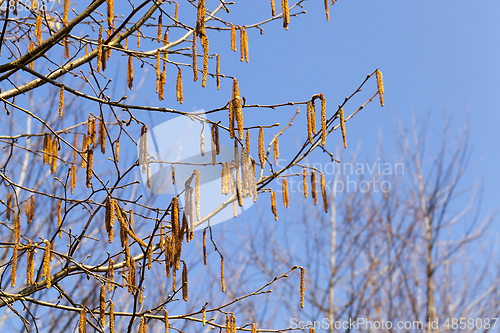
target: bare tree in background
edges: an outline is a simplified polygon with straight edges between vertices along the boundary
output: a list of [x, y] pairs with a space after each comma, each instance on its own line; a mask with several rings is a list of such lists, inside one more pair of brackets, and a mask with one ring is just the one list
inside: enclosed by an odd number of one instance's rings
[[[326, 183], [338, 192], [329, 193], [330, 211], [325, 215], [322, 207], [315, 206], [310, 191], [307, 199], [294, 196], [297, 205], [302, 205], [303, 214], [302, 219], [285, 213], [280, 224], [242, 224], [241, 236], [245, 241], [244, 257], [249, 258], [249, 265], [264, 280], [271, 278], [284, 268], [294, 264], [302, 264], [306, 269], [306, 309], [300, 309], [296, 302], [298, 298], [297, 277], [284, 281], [278, 291], [279, 300], [268, 299], [266, 308], [273, 309], [279, 304], [285, 304], [284, 310], [277, 313], [262, 312], [263, 304], [255, 300], [241, 310], [248, 319], [266, 323], [313, 324], [317, 331], [334, 332], [350, 332], [354, 327], [335, 327], [334, 323], [360, 319], [364, 320], [354, 331], [369, 332], [491, 332], [497, 330], [500, 300], [498, 265], [494, 253], [494, 242], [488, 232], [493, 216], [480, 217], [480, 200], [478, 184], [468, 184], [467, 172], [469, 159], [468, 130], [467, 125], [455, 132], [451, 128], [451, 122], [445, 122], [440, 137], [428, 134], [429, 125], [425, 123], [419, 127], [414, 122], [412, 130], [406, 130], [400, 124], [396, 132], [396, 148], [380, 141], [380, 161], [367, 163], [357, 153], [350, 159], [343, 157], [333, 173], [328, 174]], [[324, 170], [327, 163], [311, 163], [311, 167]], [[302, 192], [302, 183], [295, 185], [295, 192]]]
[[[287, 30], [291, 18], [302, 14], [303, 0], [290, 5], [284, 0], [280, 11], [271, 0], [271, 17], [245, 26], [233, 21], [230, 10], [235, 3], [223, 1], [185, 1], [127, 1], [97, 0], [86, 2], [1, 0], [0, 77], [0, 98], [3, 108], [1, 140], [3, 152], [0, 162], [0, 194], [2, 206], [0, 225], [0, 328], [7, 331], [58, 332], [92, 330], [98, 332], [166, 331], [219, 330], [263, 330], [263, 324], [238, 320], [240, 307], [254, 297], [269, 293], [269, 287], [300, 267], [292, 264], [276, 276], [247, 292], [237, 273], [224, 278], [224, 259], [230, 262], [231, 256], [221, 250], [209, 227], [194, 240], [194, 228], [203, 226], [227, 206], [237, 209], [244, 199], [271, 198], [276, 218], [276, 195], [271, 185], [278, 178], [287, 179], [290, 172], [320, 179], [323, 175], [300, 164], [316, 150], [323, 152], [333, 160], [335, 156], [326, 149], [326, 138], [337, 129], [336, 141], [346, 141], [345, 123], [378, 96], [383, 107], [383, 85], [380, 71], [374, 71], [335, 108], [327, 107], [325, 95], [319, 93], [299, 101], [266, 105], [247, 103], [239, 91], [237, 79], [220, 71], [220, 57], [209, 45], [209, 39], [227, 38], [227, 48], [216, 52], [241, 51], [236, 55], [243, 62], [249, 62], [247, 30], [261, 30], [262, 25], [280, 19]], [[143, 189], [155, 187], [151, 170], [158, 161], [148, 152], [148, 133], [152, 114], [168, 114], [185, 117], [211, 130], [211, 136], [196, 138], [201, 155], [213, 156], [213, 163], [222, 169], [222, 192], [228, 197], [219, 207], [205, 216], [199, 214], [199, 169], [186, 178], [174, 180], [183, 187], [178, 195], [160, 200]], [[232, 83], [232, 98], [216, 96], [219, 106], [202, 113], [215, 117], [221, 115], [224, 121], [206, 119], [201, 113], [178, 110], [185, 101], [186, 78], [191, 78], [205, 88], [208, 78], [216, 83], [211, 89], [219, 89], [222, 79]], [[288, 159], [287, 166], [278, 166], [279, 138], [300, 117], [308, 137]], [[283, 108], [294, 104], [306, 111], [299, 115], [299, 109], [280, 125], [262, 120], [251, 125], [243, 119], [246, 110]], [[230, 161], [221, 161], [218, 146], [219, 134], [233, 143], [235, 153]], [[347, 105], [373, 77], [372, 91], [360, 107]], [[208, 261], [190, 241], [208, 246], [218, 255], [217, 262]], [[190, 270], [202, 266], [203, 281], [190, 281], [188, 294], [188, 265]], [[168, 94], [175, 95], [178, 104], [164, 107]], [[175, 84], [167, 82], [167, 69], [175, 75]], [[149, 79], [157, 89], [142, 88]], [[186, 198], [184, 207], [179, 204], [179, 196]], [[329, 2], [325, 1], [327, 20]], [[342, 113], [348, 106], [350, 115]]]

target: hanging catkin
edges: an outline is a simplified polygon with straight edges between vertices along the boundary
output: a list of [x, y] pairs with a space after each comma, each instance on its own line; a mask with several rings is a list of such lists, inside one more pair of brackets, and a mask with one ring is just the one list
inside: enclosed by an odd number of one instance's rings
[[11, 278], [11, 287], [15, 287], [16, 278], [17, 262], [18, 252], [18, 248], [19, 244], [15, 243], [17, 244], [14, 244], [14, 251], [12, 259]]
[[103, 283], [101, 284], [100, 293], [100, 299], [99, 314], [99, 318], [101, 326], [104, 327], [105, 325], [105, 284]]
[[182, 279], [182, 292], [183, 300], [187, 302], [188, 300], [188, 285], [187, 268], [186, 264], [183, 260]]
[[45, 248], [44, 254], [42, 276], [46, 278], [47, 288], [47, 289], [50, 288], [51, 284], [50, 262], [50, 251], [51, 245], [49, 241], [45, 240], [44, 242], [46, 243]]
[[178, 13], [179, 5], [176, 1], [175, 3], [176, 7], [175, 6], [174, 19], [174, 25], [177, 25], [178, 17]]
[[209, 46], [209, 42], [208, 37], [204, 36], [201, 37], [204, 57], [203, 59], [203, 63], [202, 82], [202, 87], [205, 87], [206, 85], [208, 69], [208, 62]]
[[142, 167], [142, 173], [145, 173], [147, 168], [146, 163], [147, 163], [148, 155], [148, 129], [146, 125], [143, 125], [141, 129], [141, 135], [139, 145], [139, 163]]
[[283, 27], [287, 30], [288, 30], [289, 18], [289, 9], [288, 0], [281, 0], [282, 2], [283, 23]]
[[[109, 243], [113, 243], [113, 229], [115, 217], [115, 200], [111, 197], [108, 196], [106, 203], [105, 220], [105, 224], [106, 230], [108, 234]], [[119, 211], [118, 214], [120, 214]]]
[[91, 149], [90, 148], [87, 152], [87, 165], [86, 180], [86, 184], [87, 188], [90, 188], [91, 187], [91, 183], [93, 167], [93, 150]]
[[325, 178], [323, 172], [321, 172], [320, 182], [322, 194], [323, 201], [325, 214], [326, 213], [328, 213], [328, 200], [326, 192]]
[[181, 102], [179, 103], [182, 104], [183, 102], [183, 95], [182, 78], [182, 74], [181, 69], [182, 68], [178, 67], [178, 71], [176, 89], [177, 101]]
[[317, 194], [316, 179], [316, 175], [314, 171], [312, 171], [311, 174], [311, 188], [312, 196], [314, 200], [314, 204], [316, 205], [317, 203]]
[[321, 125], [322, 131], [321, 135], [322, 145], [325, 146], [326, 144], [327, 131], [326, 130], [326, 111], [325, 98], [323, 94], [320, 94], [319, 96], [321, 103]]
[[245, 57], [245, 53], [244, 34], [244, 29], [243, 27], [239, 27], [240, 33], [240, 61], [243, 62]]
[[224, 269], [224, 258], [225, 257], [221, 256], [221, 280], [222, 292], [225, 292], [225, 286]]
[[128, 87], [131, 91], [133, 88], [133, 59], [132, 55], [129, 55], [128, 58]]
[[200, 172], [197, 170], [195, 170], [196, 175], [195, 182], [195, 197], [196, 215], [198, 221], [202, 220], [201, 219], [200, 206]]
[[160, 65], [161, 53], [160, 49], [157, 49], [156, 54], [156, 68], [155, 66], [156, 72], [156, 93], [160, 92], [159, 91], [160, 77]]
[[233, 139], [234, 137], [234, 124], [235, 112], [233, 104], [233, 100], [232, 100], [228, 102], [229, 120], [229, 124], [230, 138]]
[[271, 4], [272, 16], [274, 17], [276, 15], [275, 12], [275, 0], [271, 0]]
[[287, 180], [287, 179], [283, 178], [282, 183], [283, 201], [284, 205], [288, 210], [289, 206], [288, 187]]
[[11, 218], [12, 197], [12, 194], [9, 192], [7, 196], [7, 204], [6, 217], [9, 222]]
[[237, 51], [236, 46], [236, 29], [234, 25], [232, 23], [231, 28], [231, 49], [235, 52]]
[[108, 292], [112, 292], [114, 288], [114, 263], [112, 259], [110, 257], [108, 264], [107, 276], [108, 282]]
[[244, 52], [245, 60], [248, 64], [249, 60], [248, 41], [246, 29], [242, 28], [243, 29], [244, 45]]
[[59, 237], [60, 239], [62, 235], [61, 226], [62, 228], [61, 211], [61, 200], [58, 200], [57, 211], [58, 228], [59, 232]]
[[308, 196], [307, 178], [307, 172], [305, 168], [303, 168], [303, 187], [304, 197], [307, 198]]
[[26, 282], [28, 285], [32, 285], [33, 283], [34, 263], [34, 250], [31, 246], [28, 250], [27, 257]]
[[198, 79], [197, 60], [197, 36], [196, 31], [193, 31], [192, 40], [192, 65], [194, 78], [194, 82], [196, 82]]
[[99, 136], [100, 140], [99, 141], [102, 155], [103, 154], [105, 154], [105, 150], [106, 134], [106, 130], [104, 118], [101, 118], [99, 121]]
[[158, 27], [157, 34], [157, 42], [159, 43], [161, 42], [162, 34], [162, 14], [161, 11], [158, 18], [158, 22], [157, 29]]
[[278, 137], [276, 137], [274, 141], [274, 146], [273, 144], [274, 151], [273, 149], [274, 160], [274, 164], [276, 167], [277, 163], [277, 159], [279, 158], [279, 148]]
[[37, 13], [35, 26], [35, 30], [34, 34], [36, 38], [38, 44], [41, 44], [42, 42], [42, 33], [41, 29], [42, 23], [42, 11], [40, 8]]
[[69, 11], [70, 0], [64, 0], [63, 15], [63, 25], [66, 26], [67, 26], [68, 19], [68, 15]]
[[216, 80], [217, 90], [219, 90], [220, 86], [220, 65], [219, 54], [216, 54]]
[[273, 215], [274, 213], [275, 221], [279, 220], [278, 219], [277, 213], [276, 200], [276, 195], [274, 191], [272, 189], [271, 191], [271, 208]]
[[301, 308], [304, 308], [304, 304], [305, 286], [305, 269], [302, 267], [300, 267], [300, 275], [301, 273], [300, 280], [300, 296]]
[[61, 85], [60, 90], [60, 91], [59, 110], [59, 117], [62, 117], [63, 115], [64, 96], [64, 89], [65, 91], [64, 85]]
[[376, 71], [376, 75], [378, 92], [380, 100], [380, 103], [382, 107], [384, 106], [383, 93], [384, 95], [383, 79], [382, 72], [377, 69]]
[[108, 28], [111, 29], [109, 30], [114, 29], [114, 16], [113, 12], [114, 2], [113, 0], [107, 0], [107, 14]]
[[324, 0], [325, 9], [327, 21], [329, 21], [329, 0]]
[[340, 118], [341, 128], [343, 139], [344, 146], [346, 149], [347, 145], [346, 138], [345, 123], [343, 111], [342, 107], [340, 110]]
[[206, 229], [204, 229], [203, 232], [203, 259], [204, 265], [207, 265], [207, 258], [206, 241]]
[[115, 326], [114, 309], [114, 305], [112, 299], [110, 299], [110, 302], [109, 319], [110, 325], [109, 323], [110, 329], [110, 333], [115, 333]]
[[[101, 69], [102, 51], [102, 43], [103, 45], [102, 34], [103, 30], [102, 26], [100, 27], [99, 28], [98, 43], [97, 62], [97, 70], [99, 73]], [[68, 1], [69, 3], [69, 0], [65, 0]]]
[[[86, 333], [86, 309], [87, 308], [83, 307], [82, 308], [80, 311], [79, 328], [79, 333]], [[68, 1], [70, 0], [66, 0]]]
[[212, 124], [211, 129], [211, 149], [212, 165], [215, 165], [216, 161], [217, 152], [215, 140], [216, 140], [215, 135], [215, 129], [217, 126], [216, 124]]
[[205, 0], [199, 0], [197, 8], [198, 8], [197, 15], [196, 30], [198, 34], [198, 35], [203, 36], [205, 35]]
[[264, 136], [263, 128], [261, 125], [259, 128], [258, 145], [259, 155], [259, 159], [261, 166], [261, 168], [264, 168], [265, 164], [265, 155]]

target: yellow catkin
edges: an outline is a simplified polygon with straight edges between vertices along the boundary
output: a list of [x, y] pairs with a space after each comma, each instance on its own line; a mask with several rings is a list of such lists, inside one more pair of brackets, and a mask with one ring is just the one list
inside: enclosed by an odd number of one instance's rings
[[266, 153], [264, 145], [264, 128], [261, 126], [260, 125], [259, 132], [259, 155], [260, 167], [263, 169], [266, 161]]
[[217, 128], [217, 125], [213, 124], [211, 127], [211, 149], [212, 165], [215, 165], [216, 161], [217, 152], [215, 140], [215, 128]]
[[91, 183], [93, 167], [93, 150], [91, 149], [90, 148], [87, 152], [87, 165], [86, 180], [86, 184], [87, 188], [90, 188], [91, 187]]
[[115, 149], [115, 154], [116, 162], [119, 162], [119, 151], [120, 143], [117, 139]]
[[[84, 136], [82, 142], [82, 146], [81, 150], [83, 154], [86, 154], [88, 147], [88, 142], [87, 137], [84, 133]], [[83, 158], [82, 156], [82, 165], [81, 163], [82, 168], [86, 168], [87, 163], [86, 162], [86, 158]], [[49, 139], [50, 141], [50, 136]]]
[[114, 309], [114, 305], [111, 299], [110, 300], [109, 318], [109, 321], [110, 333], [115, 333], [115, 326]]
[[56, 137], [52, 142], [53, 146], [52, 147], [52, 155], [53, 155], [51, 167], [51, 172], [54, 173], [56, 172], [57, 168], [58, 153], [59, 147], [59, 143]]
[[197, 36], [196, 31], [193, 31], [192, 40], [192, 66], [194, 78], [194, 82], [196, 82], [198, 79], [197, 60]]
[[286, 208], [289, 208], [288, 188], [287, 179], [285, 178], [283, 178], [282, 183], [282, 189], [283, 199], [283, 203]]
[[316, 120], [315, 109], [314, 98], [311, 103], [310, 101], [310, 109], [311, 125], [311, 129], [313, 134], [315, 135], [317, 134], [316, 129]]
[[383, 79], [382, 72], [377, 69], [376, 71], [376, 75], [378, 92], [380, 100], [380, 103], [382, 107], [384, 106], [384, 102], [383, 95], [384, 94]]
[[326, 107], [325, 98], [323, 94], [320, 94], [321, 108], [321, 125], [322, 131], [321, 135], [322, 145], [325, 146], [326, 144], [327, 131], [326, 130]]
[[221, 257], [221, 280], [222, 292], [225, 292], [225, 286], [224, 269], [224, 257]]
[[282, 0], [282, 4], [283, 22], [283, 27], [287, 30], [288, 30], [289, 18], [289, 9], [288, 0]]
[[105, 325], [105, 284], [103, 283], [101, 284], [100, 293], [100, 298], [99, 315], [99, 319], [102, 327], [106, 326]]
[[274, 191], [272, 189], [271, 192], [271, 209], [276, 221], [278, 220], [277, 212], [276, 201], [276, 195]]
[[198, 8], [197, 15], [196, 29], [197, 33], [201, 36], [205, 36], [205, 0], [199, 0], [197, 8]]
[[161, 11], [158, 18], [158, 22], [157, 29], [158, 27], [157, 34], [157, 42], [159, 43], [161, 42], [162, 32], [162, 14]]
[[307, 129], [309, 142], [312, 144], [313, 142], [313, 135], [312, 126], [313, 121], [311, 111], [311, 103], [309, 102], [307, 102]]
[[108, 263], [107, 278], [109, 280], [108, 283], [108, 292], [112, 292], [114, 288], [114, 263], [112, 259], [110, 258]]
[[26, 278], [26, 282], [28, 285], [32, 285], [33, 283], [34, 263], [34, 249], [30, 247], [27, 254], [27, 261]]
[[14, 240], [16, 243], [20, 243], [21, 228], [20, 213], [19, 211], [16, 215], [16, 221], [14, 233], [15, 235], [15, 240]]
[[175, 184], [175, 165], [172, 165], [172, 170], [171, 174], [172, 180], [172, 184]]
[[130, 255], [129, 264], [129, 276], [128, 274], [129, 280], [128, 278], [129, 283], [129, 287], [128, 289], [129, 293], [134, 294], [135, 292], [135, 260], [132, 255], [131, 257]]
[[63, 17], [63, 25], [66, 26], [67, 26], [69, 10], [70, 0], [64, 0]]
[[60, 91], [59, 110], [59, 117], [61, 117], [63, 116], [63, 112], [64, 96], [64, 89], [65, 91], [64, 85], [61, 85], [60, 90]]
[[105, 225], [108, 236], [109, 243], [113, 243], [113, 229], [115, 217], [115, 201], [112, 197], [108, 197], [106, 202], [105, 221]]
[[85, 307], [82, 307], [81, 311], [80, 309], [79, 329], [79, 333], [86, 333], [86, 312], [87, 312]]
[[51, 245], [49, 241], [45, 240], [46, 245], [45, 247], [43, 263], [43, 271], [42, 277], [43, 275], [46, 279], [47, 283], [46, 287], [49, 288], [51, 287], [51, 282], [50, 263], [50, 252]]
[[343, 111], [342, 107], [340, 110], [340, 118], [341, 128], [343, 139], [344, 146], [346, 149], [347, 145], [346, 138], [345, 123]]
[[91, 127], [91, 131], [90, 140], [92, 143], [93, 147], [97, 146], [96, 145], [96, 119], [94, 116], [91, 120], [89, 116], [89, 120]]
[[181, 105], [183, 102], [183, 97], [182, 78], [182, 72], [180, 67], [178, 67], [177, 83], [176, 85], [177, 101], [179, 101]]
[[141, 35], [140, 26], [137, 31], [137, 48], [140, 48], [141, 44]]
[[15, 287], [16, 277], [17, 264], [18, 250], [18, 243], [14, 244], [14, 251], [12, 261], [11, 280], [11, 287]]
[[157, 49], [156, 56], [156, 93], [160, 92], [159, 91], [160, 77], [160, 65], [161, 53], [160, 49]]
[[164, 321], [165, 333], [169, 333], [169, 323], [168, 316], [168, 312], [165, 308], [164, 313]]
[[231, 314], [231, 333], [235, 333], [237, 332], [236, 319], [235, 315], [233, 314]]
[[97, 62], [97, 70], [99, 73], [101, 69], [102, 51], [102, 43], [103, 45], [102, 34], [103, 30], [102, 25], [99, 29], [98, 42]]
[[145, 173], [147, 168], [146, 165], [148, 157], [148, 129], [146, 125], [143, 125], [141, 129], [141, 135], [139, 145], [139, 163], [142, 167], [142, 173]]
[[74, 164], [73, 164], [70, 169], [71, 173], [71, 177], [70, 190], [71, 194], [73, 194], [73, 190], [76, 186], [76, 168]]
[[329, 21], [329, 0], [324, 0], [324, 1], [326, 16], [327, 21]]
[[236, 29], [234, 25], [232, 23], [231, 28], [231, 49], [235, 52], [237, 51], [236, 46]]
[[207, 258], [206, 241], [206, 229], [204, 229], [203, 232], [203, 259], [204, 265], [207, 265]]
[[178, 18], [178, 13], [179, 5], [176, 1], [175, 5], [176, 4], [174, 16], [174, 20], [177, 21], [173, 23], [176, 25], [177, 24]]
[[172, 198], [171, 205], [171, 221], [172, 237], [177, 238], [179, 231], [179, 214], [178, 197], [176, 196]]
[[242, 27], [239, 28], [240, 32], [240, 61], [243, 62], [245, 57], [245, 53], [244, 38], [244, 28]]
[[55, 251], [55, 243], [53, 242], [51, 242], [51, 246], [50, 259], [50, 260], [52, 263], [53, 259]]
[[30, 220], [30, 200], [27, 200], [26, 203], [26, 210], [27, 224], [29, 225], [31, 221]]
[[235, 138], [234, 143], [234, 153], [235, 157], [234, 162], [235, 160], [236, 174], [236, 184], [238, 204], [241, 208], [243, 206], [242, 199], [242, 184], [241, 177], [242, 179], [241, 173], [240, 162], [238, 141]]
[[219, 90], [220, 86], [220, 65], [219, 54], [216, 54], [216, 80], [217, 90]]
[[304, 303], [305, 285], [305, 269], [302, 267], [300, 267], [300, 275], [301, 273], [300, 280], [300, 298], [301, 308], [304, 308]]
[[232, 100], [228, 102], [229, 120], [229, 124], [230, 138], [233, 139], [234, 137], [234, 122], [235, 114], [233, 104], [233, 100]]
[[202, 310], [202, 325], [205, 326], [206, 326], [206, 310], [205, 305]]
[[61, 200], [58, 201], [57, 210], [57, 218], [58, 222], [59, 238], [61, 238], [62, 234], [61, 227], [62, 227], [61, 210]]
[[243, 28], [244, 46], [244, 52], [245, 60], [248, 64], [249, 60], [248, 41], [247, 34], [246, 30]]
[[271, 0], [271, 6], [272, 16], [274, 17], [276, 15], [275, 12], [275, 0]]
[[321, 173], [320, 182], [322, 194], [323, 201], [325, 214], [326, 213], [328, 213], [328, 200], [326, 191], [325, 178], [323, 173]]
[[30, 224], [33, 221], [34, 217], [35, 201], [35, 197], [32, 195], [31, 194], [30, 201], [30, 207], [29, 216]]
[[303, 187], [304, 197], [307, 198], [308, 196], [307, 178], [307, 172], [305, 168], [303, 168]]
[[128, 86], [131, 91], [133, 88], [133, 59], [132, 55], [129, 55], [128, 58]]
[[317, 202], [317, 194], [316, 179], [316, 175], [314, 171], [311, 174], [311, 188], [312, 196], [314, 200], [314, 203], [316, 206]]
[[182, 292], [183, 300], [187, 302], [188, 300], [188, 283], [187, 270], [187, 266], [185, 262], [183, 260], [182, 279]]
[[201, 37], [204, 57], [203, 59], [203, 63], [202, 82], [202, 87], [205, 87], [206, 85], [208, 70], [208, 62], [209, 46], [209, 42], [208, 37], [204, 36]]
[[107, 0], [107, 15], [108, 27], [109, 29], [113, 29], [114, 25], [114, 17], [113, 10], [114, 5], [113, 0]]
[[279, 159], [279, 146], [278, 137], [276, 137], [274, 141], [273, 148], [274, 161], [275, 167], [277, 164], [277, 159]]
[[[30, 41], [27, 52], [28, 52], [28, 53], [32, 51], [34, 47], [33, 41], [30, 38]], [[28, 65], [30, 69], [33, 69], [33, 62], [30, 62]], [[65, 58], [67, 58], [66, 56], [66, 52], [65, 54]], [[63, 40], [66, 41], [66, 39]]]
[[9, 222], [11, 218], [12, 197], [12, 194], [9, 192], [7, 196], [7, 204], [6, 217]]
[[150, 163], [147, 163], [147, 187], [150, 188], [152, 187], [151, 176], [151, 170]]
[[73, 164], [76, 165], [77, 161], [77, 149], [78, 139], [78, 135], [79, 134], [75, 133], [74, 140], [74, 147], [75, 149], [73, 151]]

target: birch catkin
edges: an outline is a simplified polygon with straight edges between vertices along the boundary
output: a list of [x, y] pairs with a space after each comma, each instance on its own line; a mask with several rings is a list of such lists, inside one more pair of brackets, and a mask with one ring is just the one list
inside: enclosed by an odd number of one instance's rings
[[188, 300], [188, 283], [187, 270], [187, 266], [185, 262], [183, 261], [182, 280], [182, 292], [183, 300], [187, 302]]
[[196, 215], [198, 221], [202, 220], [201, 219], [200, 206], [200, 172], [197, 170], [195, 170], [196, 174], [195, 183], [195, 197]]
[[275, 0], [271, 0], [271, 6], [272, 16], [274, 17], [276, 15], [275, 12]]
[[244, 38], [244, 28], [242, 27], [239, 28], [240, 32], [240, 61], [243, 62], [245, 57], [245, 53]]
[[[100, 27], [99, 28], [98, 43], [97, 62], [97, 70], [99, 73], [101, 69], [102, 53], [102, 43], [103, 45], [102, 34], [103, 30], [102, 26]], [[65, 0], [68, 1], [69, 3], [69, 0]]]
[[312, 144], [313, 142], [313, 135], [312, 124], [313, 120], [312, 118], [311, 103], [309, 102], [307, 102], [307, 129], [309, 142]]
[[344, 146], [346, 149], [347, 145], [346, 138], [345, 123], [343, 111], [342, 107], [340, 110], [340, 118], [341, 128], [343, 139]]
[[233, 100], [232, 100], [228, 102], [229, 120], [229, 124], [230, 138], [233, 139], [234, 137], [234, 122], [235, 114], [233, 104]]
[[278, 137], [276, 137], [274, 141], [274, 146], [273, 144], [274, 151], [273, 149], [274, 155], [274, 164], [276, 167], [277, 163], [277, 159], [279, 158], [279, 148]]
[[283, 23], [283, 27], [287, 30], [288, 30], [289, 18], [289, 9], [288, 0], [281, 0], [282, 2]]
[[34, 250], [31, 246], [28, 250], [27, 259], [26, 279], [26, 283], [29, 285], [32, 285], [33, 283], [34, 263]]
[[60, 239], [62, 235], [61, 226], [62, 228], [61, 211], [61, 200], [58, 201], [57, 217], [58, 223], [59, 237]]
[[110, 304], [109, 317], [110, 325], [109, 323], [110, 329], [110, 333], [115, 333], [115, 326], [114, 309], [114, 305], [112, 300], [110, 298]]
[[301, 308], [304, 308], [304, 304], [305, 286], [305, 269], [302, 267], [300, 267], [301, 274], [300, 279], [300, 296]]
[[160, 79], [160, 65], [161, 53], [160, 49], [157, 49], [156, 56], [156, 93], [160, 92], [159, 91]]
[[194, 82], [196, 82], [198, 79], [197, 60], [197, 36], [196, 31], [193, 31], [192, 40], [192, 66], [194, 78]]
[[225, 292], [225, 286], [224, 269], [224, 257], [221, 257], [221, 278], [222, 292]]
[[288, 188], [287, 180], [286, 178], [283, 178], [282, 183], [283, 201], [284, 206], [287, 208], [289, 208]]
[[328, 213], [328, 200], [326, 192], [325, 179], [323, 172], [321, 172], [320, 182], [322, 194], [323, 201], [325, 214], [326, 213]]
[[64, 85], [61, 85], [60, 90], [60, 91], [59, 110], [59, 117], [61, 117], [63, 116], [63, 112], [64, 96], [64, 89], [65, 91]]
[[242, 28], [243, 29], [244, 45], [244, 52], [245, 60], [248, 64], [249, 60], [248, 41], [246, 29]]
[[86, 184], [87, 188], [90, 188], [91, 187], [91, 183], [93, 167], [93, 150], [91, 149], [90, 148], [87, 152], [87, 165], [86, 180]]
[[[106, 230], [108, 234], [109, 243], [113, 243], [113, 229], [115, 217], [115, 201], [112, 197], [108, 197], [106, 202], [105, 223]], [[120, 212], [117, 213], [120, 214]]]
[[234, 25], [232, 23], [231, 28], [231, 49], [235, 52], [237, 51], [236, 46], [236, 29]]
[[326, 144], [327, 131], [326, 130], [326, 111], [325, 98], [323, 94], [320, 94], [321, 108], [321, 121], [322, 131], [321, 135], [322, 145], [325, 146]]
[[177, 100], [178, 102], [179, 100], [180, 104], [183, 104], [183, 96], [182, 77], [182, 72], [180, 67], [178, 67], [178, 72], [176, 88]]
[[108, 283], [108, 292], [112, 292], [114, 288], [114, 263], [112, 259], [110, 258], [108, 263], [107, 278], [109, 280]]
[[11, 218], [12, 197], [12, 194], [9, 192], [7, 196], [7, 204], [6, 217], [9, 222]]
[[131, 91], [133, 88], [133, 59], [132, 55], [129, 55], [128, 58], [128, 87]]
[[157, 42], [159, 43], [161, 42], [162, 34], [162, 13], [160, 12], [158, 19], [158, 24], [157, 29], [158, 27], [157, 36]]
[[203, 63], [202, 82], [202, 87], [205, 87], [206, 85], [208, 69], [208, 62], [209, 46], [209, 42], [208, 37], [204, 36], [201, 37], [204, 57], [203, 59]]
[[314, 200], [314, 203], [316, 206], [317, 202], [317, 196], [316, 179], [316, 175], [314, 171], [311, 174], [311, 188], [312, 196]]
[[307, 198], [308, 196], [307, 178], [307, 172], [305, 168], [303, 168], [303, 187], [304, 197]]
[[107, 14], [108, 28], [111, 29], [109, 30], [114, 29], [114, 16], [113, 12], [114, 2], [113, 0], [107, 0]]
[[378, 92], [380, 100], [380, 103], [382, 107], [384, 106], [384, 102], [383, 97], [384, 92], [383, 81], [382, 72], [377, 69], [376, 71], [376, 75]]
[[274, 191], [272, 189], [271, 191], [271, 208], [273, 215], [274, 213], [275, 221], [279, 220], [278, 219], [277, 213], [276, 200], [276, 195]]
[[101, 284], [100, 293], [100, 299], [99, 314], [99, 318], [101, 326], [104, 327], [105, 325], [105, 283], [103, 283]]
[[18, 243], [14, 244], [14, 251], [12, 259], [11, 278], [11, 287], [15, 287], [16, 277], [17, 264], [18, 250]]
[[207, 265], [207, 259], [206, 242], [206, 229], [204, 229], [203, 232], [203, 259], [204, 265]]
[[46, 278], [46, 283], [47, 289], [51, 287], [51, 283], [50, 262], [50, 249], [51, 245], [49, 241], [45, 240], [44, 242], [46, 243], [45, 248], [43, 262], [43, 271], [42, 276]]
[[169, 323], [168, 316], [168, 312], [165, 308], [164, 312], [165, 311], [164, 315], [164, 319], [165, 333], [168, 333], [169, 331]]
[[324, 1], [326, 16], [327, 21], [329, 21], [329, 0], [324, 0]]
[[83, 307], [82, 308], [80, 311], [79, 329], [79, 333], [86, 333], [86, 309], [87, 308]]
[[216, 54], [216, 80], [217, 90], [219, 90], [220, 86], [220, 65], [219, 54]]
[[63, 25], [66, 26], [67, 26], [68, 19], [68, 15], [69, 11], [70, 0], [64, 0], [63, 15]]

